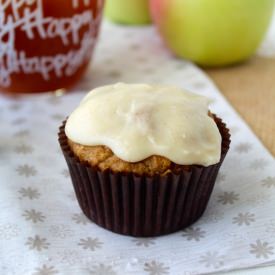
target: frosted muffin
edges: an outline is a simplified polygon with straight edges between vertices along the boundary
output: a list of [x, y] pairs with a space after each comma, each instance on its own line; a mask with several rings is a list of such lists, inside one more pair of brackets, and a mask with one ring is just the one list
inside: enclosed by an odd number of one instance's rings
[[77, 109], [70, 116], [60, 129], [59, 140], [65, 157], [67, 161], [78, 200], [83, 212], [93, 221], [103, 227], [118, 233], [136, 236], [154, 236], [174, 232], [187, 226], [195, 221], [203, 214], [212, 191], [219, 168], [229, 148], [230, 138], [228, 131], [223, 123], [214, 115], [209, 115], [207, 98], [187, 92], [175, 87], [140, 84], [129, 85], [120, 83], [95, 89], [84, 98]]

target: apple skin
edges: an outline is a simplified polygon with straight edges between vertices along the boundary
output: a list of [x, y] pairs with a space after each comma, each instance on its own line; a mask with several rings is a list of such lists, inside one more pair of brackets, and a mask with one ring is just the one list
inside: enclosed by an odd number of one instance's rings
[[251, 56], [256, 50], [263, 39], [271, 20], [274, 6], [274, 0], [150, 0], [151, 15], [167, 45], [177, 56], [191, 60], [200, 65], [205, 66], [219, 66], [228, 65], [242, 61]]
[[110, 20], [117, 23], [133, 25], [143, 24], [147, 24], [151, 23], [151, 20], [149, 6], [149, 0], [106, 0], [105, 5], [105, 16]]

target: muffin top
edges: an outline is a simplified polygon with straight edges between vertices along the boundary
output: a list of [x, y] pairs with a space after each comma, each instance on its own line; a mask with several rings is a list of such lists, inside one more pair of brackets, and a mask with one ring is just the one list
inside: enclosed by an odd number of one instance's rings
[[207, 166], [218, 163], [221, 155], [221, 136], [214, 120], [208, 114], [209, 100], [205, 97], [194, 94], [175, 87], [158, 85], [136, 84], [127, 84], [119, 83], [114, 85], [106, 86], [91, 91], [82, 101], [78, 107], [68, 118], [65, 129], [66, 135], [71, 141], [81, 146], [104, 146], [110, 149], [118, 159], [131, 163], [136, 163], [154, 156], [161, 156], [178, 165], [189, 165], [193, 164]]

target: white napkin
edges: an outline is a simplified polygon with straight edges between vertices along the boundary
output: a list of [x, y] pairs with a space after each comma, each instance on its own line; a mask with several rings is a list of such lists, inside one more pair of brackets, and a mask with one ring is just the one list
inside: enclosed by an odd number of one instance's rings
[[[213, 84], [200, 70], [190, 63], [174, 58], [165, 48], [152, 27], [135, 28], [114, 26], [105, 23], [92, 68], [79, 86], [77, 91], [61, 96], [50, 94], [22, 97], [18, 99], [0, 98], [0, 266], [0, 274], [25, 274], [48, 275], [57, 274], [74, 275], [94, 274], [98, 275], [141, 274], [149, 275], [178, 274], [190, 275], [238, 269], [275, 263], [275, 168], [274, 159], [226, 101]], [[230, 151], [221, 170], [208, 207], [202, 218], [195, 224], [183, 231], [166, 236], [150, 239], [141, 239], [117, 235], [107, 231], [88, 221], [81, 212], [76, 200], [66, 166], [57, 141], [57, 130], [62, 121], [77, 105], [86, 92], [95, 86], [119, 81], [130, 82], [168, 83], [180, 86], [210, 97], [213, 101], [211, 109], [226, 121], [232, 132], [232, 143]]]

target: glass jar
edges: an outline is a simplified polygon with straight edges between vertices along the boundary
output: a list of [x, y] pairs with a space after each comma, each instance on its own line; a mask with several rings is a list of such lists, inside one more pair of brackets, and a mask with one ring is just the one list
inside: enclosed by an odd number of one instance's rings
[[75, 84], [81, 77], [90, 61], [97, 38], [103, 7], [104, 0], [0, 0], [0, 91], [16, 93], [25, 93], [51, 91], [62, 88], [67, 88]]

